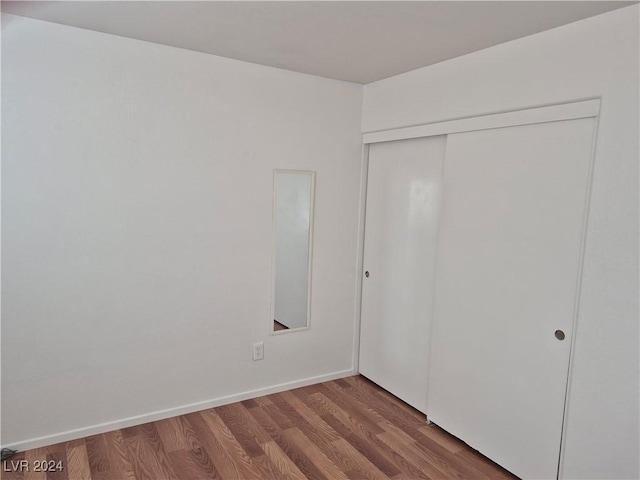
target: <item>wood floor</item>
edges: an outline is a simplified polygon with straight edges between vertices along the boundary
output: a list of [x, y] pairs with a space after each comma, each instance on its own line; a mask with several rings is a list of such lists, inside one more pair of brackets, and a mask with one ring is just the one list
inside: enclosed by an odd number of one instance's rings
[[289, 328], [286, 326], [275, 320], [274, 321], [274, 331], [288, 330]]
[[[514, 477], [438, 427], [426, 425], [424, 416], [363, 377], [355, 376], [172, 418], [21, 453], [4, 463], [3, 471], [25, 459], [31, 471], [2, 472], [1, 479], [90, 479], [94, 480], [229, 479], [416, 479], [421, 478], [510, 479]], [[33, 471], [36, 460], [62, 462], [63, 470], [46, 473]]]

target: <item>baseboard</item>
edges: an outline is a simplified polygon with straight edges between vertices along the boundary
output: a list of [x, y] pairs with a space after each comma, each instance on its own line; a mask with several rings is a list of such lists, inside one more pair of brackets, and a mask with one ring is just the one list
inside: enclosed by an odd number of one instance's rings
[[2, 446], [13, 450], [23, 451], [47, 446], [133, 426], [208, 409], [223, 405], [302, 387], [350, 376], [354, 374], [352, 369], [322, 375], [303, 379], [226, 396], [162, 410], [140, 415], [72, 430], [30, 439]]

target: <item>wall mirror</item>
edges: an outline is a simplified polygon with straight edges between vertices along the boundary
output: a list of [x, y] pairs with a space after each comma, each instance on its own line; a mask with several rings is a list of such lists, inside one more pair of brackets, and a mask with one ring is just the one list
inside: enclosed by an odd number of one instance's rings
[[270, 321], [272, 334], [277, 334], [307, 329], [310, 321], [312, 248], [315, 172], [291, 170], [274, 170], [274, 200], [273, 207], [274, 243], [272, 308]]

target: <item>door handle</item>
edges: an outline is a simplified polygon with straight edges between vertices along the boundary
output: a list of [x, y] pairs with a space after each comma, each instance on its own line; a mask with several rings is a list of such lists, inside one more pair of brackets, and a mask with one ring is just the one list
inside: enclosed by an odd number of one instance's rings
[[365, 277], [367, 277], [367, 279], [370, 275], [369, 271], [365, 271]]
[[565, 339], [565, 333], [561, 330], [556, 330], [555, 333], [554, 332], [556, 338], [561, 341]]

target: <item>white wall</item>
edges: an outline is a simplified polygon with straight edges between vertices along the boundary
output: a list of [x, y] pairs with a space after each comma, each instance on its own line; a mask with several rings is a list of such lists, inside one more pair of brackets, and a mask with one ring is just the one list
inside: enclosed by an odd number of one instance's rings
[[[348, 374], [352, 368], [355, 281], [361, 142], [360, 132], [361, 86], [3, 14], [2, 39], [3, 279], [2, 306], [2, 444], [27, 448], [175, 414], [276, 389]], [[272, 249], [272, 171], [275, 167], [317, 171], [313, 285], [312, 328], [305, 332], [269, 337]], [[265, 341], [265, 361], [251, 362], [251, 343]], [[55, 436], [106, 422], [113, 423]]]
[[275, 227], [276, 244], [274, 310], [274, 319], [289, 328], [299, 328], [307, 326], [308, 318], [308, 291], [310, 233], [312, 176], [307, 174], [281, 173], [276, 176], [276, 209]]
[[638, 204], [639, 66], [638, 29], [639, 9], [636, 5], [367, 85], [364, 89], [363, 131], [374, 131], [500, 111], [600, 96], [602, 101], [580, 305], [578, 320], [562, 468], [563, 478], [639, 478], [639, 419]]

